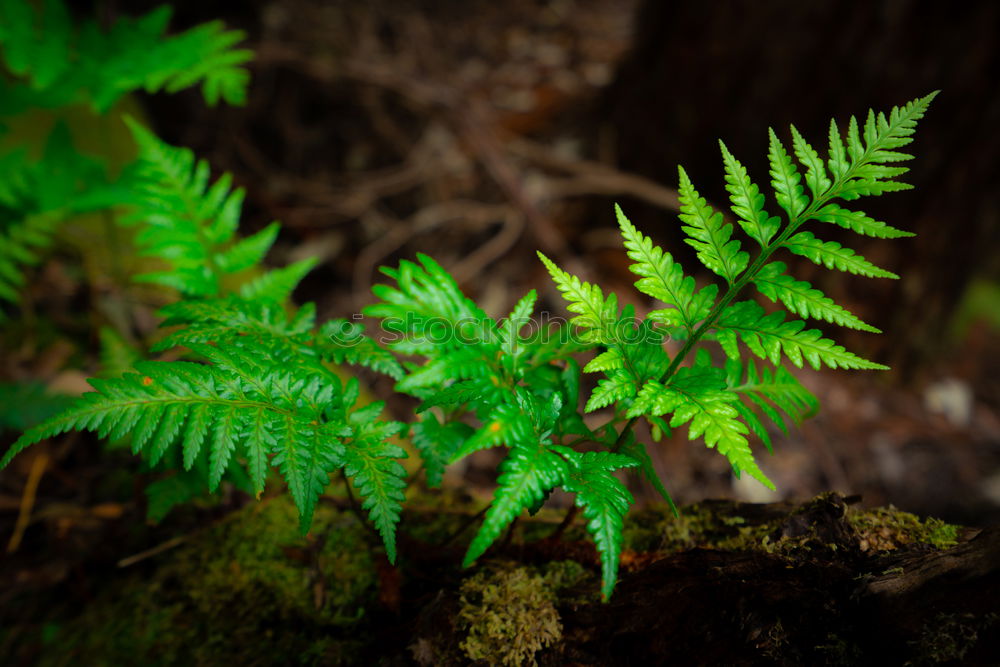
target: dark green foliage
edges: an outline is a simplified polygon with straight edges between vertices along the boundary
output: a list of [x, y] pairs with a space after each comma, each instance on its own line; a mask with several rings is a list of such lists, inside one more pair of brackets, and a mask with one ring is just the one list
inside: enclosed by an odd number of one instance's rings
[[25, 282], [24, 267], [38, 263], [42, 253], [52, 245], [54, 232], [62, 221], [71, 216], [107, 207], [116, 201], [119, 192], [110, 184], [102, 160], [76, 152], [67, 126], [59, 122], [50, 135], [40, 159], [32, 161], [22, 149], [0, 156], [0, 299], [16, 302], [19, 290]]
[[[332, 363], [358, 364], [394, 377], [396, 390], [420, 400], [409, 436], [423, 459], [428, 485], [440, 485], [447, 465], [484, 448], [505, 447], [496, 493], [463, 560], [468, 566], [487, 551], [525, 511], [535, 512], [555, 488], [573, 494], [599, 551], [605, 599], [614, 589], [621, 554], [623, 518], [634, 500], [618, 477], [620, 469], [635, 468], [670, 501], [645, 445], [637, 441], [631, 427], [641, 417], [649, 422], [655, 438], [680, 427], [726, 457], [736, 476], [745, 473], [774, 489], [753, 455], [751, 436], [772, 447], [768, 422], [783, 431], [816, 411], [817, 401], [782, 364], [874, 369], [885, 367], [852, 354], [798, 317], [877, 332], [807, 282], [796, 280], [773, 254], [784, 249], [827, 266], [874, 277], [896, 277], [836, 243], [822, 241], [800, 228], [811, 222], [828, 223], [884, 239], [909, 235], [836, 203], [902, 189], [902, 152], [934, 94], [883, 115], [869, 114], [863, 128], [851, 118], [845, 140], [832, 124], [830, 156], [825, 162], [793, 127], [791, 153], [771, 130], [768, 150], [771, 184], [780, 215], [771, 215], [766, 197], [737, 159], [721, 144], [726, 183], [736, 223], [752, 243], [735, 238], [737, 228], [711, 208], [680, 169], [681, 224], [700, 261], [724, 282], [700, 287], [669, 254], [638, 230], [616, 206], [617, 218], [638, 290], [662, 303], [642, 319], [599, 286], [582, 281], [541, 256], [573, 315], [568, 327], [528, 327], [537, 298], [534, 289], [520, 299], [506, 318], [496, 321], [463, 294], [450, 274], [425, 254], [383, 271], [392, 282], [372, 289], [378, 300], [363, 312], [381, 321], [381, 340], [367, 336], [360, 324], [339, 318], [317, 326], [314, 306], [287, 307], [287, 297], [310, 265], [301, 262], [232, 288], [232, 275], [258, 265], [278, 233], [275, 225], [242, 240], [235, 238], [241, 195], [225, 176], [210, 185], [208, 166], [133, 126], [143, 156], [128, 176], [136, 193], [130, 201], [142, 252], [165, 262], [169, 270], [141, 278], [175, 288], [184, 299], [160, 311], [170, 330], [154, 349], [184, 348], [193, 361], [140, 362], [121, 378], [91, 380], [96, 391], [23, 435], [0, 465], [33, 442], [73, 429], [88, 429], [110, 438], [129, 436], [133, 450], [155, 461], [179, 455], [185, 471], [205, 466], [210, 489], [239, 461], [256, 493], [262, 491], [269, 467], [277, 468], [287, 482], [305, 531], [331, 473], [341, 471], [352, 479], [391, 559], [395, 558], [395, 531], [405, 493], [404, 450], [393, 440], [407, 428], [399, 422], [378, 420], [383, 404], [357, 405], [358, 382], [341, 380]], [[786, 306], [791, 315], [739, 297], [752, 284], [763, 297]], [[165, 503], [189, 487], [187, 478], [162, 481]], [[604, 374], [589, 397], [579, 396], [582, 372]], [[607, 411], [608, 422], [594, 429], [583, 421], [582, 412]], [[713, 341], [726, 362], [714, 366], [707, 344]], [[584, 351], [593, 355], [582, 370], [574, 357]], [[680, 346], [667, 349], [668, 335]]]
[[222, 99], [231, 104], [243, 104], [249, 73], [241, 66], [252, 58], [252, 51], [231, 48], [245, 37], [238, 31], [226, 31], [219, 21], [201, 25], [175, 36], [164, 36], [172, 11], [165, 5], [138, 19], [120, 18], [105, 32], [93, 19], [74, 26], [62, 0], [48, 0], [36, 3], [25, 0], [1, 0], [0, 5], [0, 41], [4, 64], [17, 79], [12, 82], [0, 78], [0, 115], [14, 114], [31, 107], [51, 108], [86, 102], [99, 112], [105, 112], [124, 95], [135, 90], [174, 92], [200, 84], [206, 102], [213, 105]]
[[[176, 92], [199, 84], [209, 105], [224, 99], [229, 104], [243, 104], [249, 76], [243, 65], [253, 57], [251, 51], [232, 48], [244, 38], [240, 31], [226, 31], [219, 22], [204, 24], [172, 37], [164, 35], [171, 11], [165, 5], [138, 19], [120, 18], [106, 32], [93, 19], [74, 26], [63, 0], [0, 0], [0, 130], [4, 129], [4, 118], [48, 108], [66, 116], [81, 112], [74, 107], [86, 105], [95, 113], [106, 114], [121, 97], [136, 90]], [[26, 267], [38, 263], [60, 225], [75, 215], [132, 202], [135, 194], [127, 177], [114, 182], [108, 177], [104, 158], [79, 152], [73, 145], [68, 129], [60, 122], [51, 133], [41, 158], [32, 160], [22, 149], [0, 156], [0, 299], [16, 302]], [[239, 263], [249, 266], [259, 259], [245, 247], [246, 252], [233, 248], [223, 269], [234, 271]], [[148, 140], [143, 147], [148, 169], [150, 148]], [[145, 138], [142, 130], [135, 128], [138, 138]]]

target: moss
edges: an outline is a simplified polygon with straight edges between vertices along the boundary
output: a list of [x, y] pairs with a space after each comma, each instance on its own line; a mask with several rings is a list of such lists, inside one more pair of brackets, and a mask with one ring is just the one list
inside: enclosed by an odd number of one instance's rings
[[963, 614], [953, 614], [943, 613], [938, 615], [924, 627], [919, 640], [913, 643], [916, 655], [921, 656], [915, 664], [937, 664], [963, 660], [968, 652], [979, 642], [980, 634], [986, 631], [995, 632], [1000, 623], [1000, 614], [992, 613], [981, 616], [967, 613]]
[[952, 525], [935, 518], [922, 519], [912, 514], [900, 511], [891, 506], [887, 508], [879, 508], [867, 510], [850, 510], [847, 515], [847, 520], [857, 533], [862, 551], [880, 551], [893, 550], [907, 544], [918, 543], [928, 544], [939, 549], [945, 549], [957, 544], [958, 526]]
[[562, 636], [562, 626], [556, 606], [556, 588], [576, 582], [583, 571], [575, 572], [570, 565], [551, 568], [547, 574], [540, 574], [531, 568], [512, 566], [508, 564], [496, 564], [465, 579], [460, 588], [460, 609], [457, 620], [458, 629], [467, 635], [460, 645], [466, 656], [473, 660], [487, 660], [492, 664], [514, 665], [535, 664], [535, 655], [538, 651], [559, 641]]
[[43, 664], [223, 664], [236, 661], [242, 664], [345, 663], [365, 644], [364, 609], [374, 600], [377, 576], [365, 531], [350, 514], [325, 506], [318, 507], [310, 537], [300, 536], [296, 511], [288, 496], [250, 506], [160, 558], [164, 562], [150, 577], [135, 577], [103, 592], [81, 615], [59, 631], [56, 651], [44, 657]]
[[[676, 518], [664, 507], [649, 508], [627, 516], [623, 534], [625, 549], [641, 552], [653, 551], [671, 552], [698, 547], [731, 551], [756, 550], [788, 555], [804, 551], [834, 551], [845, 548], [859, 548], [863, 552], [892, 550], [908, 544], [925, 544], [941, 549], [956, 545], [959, 528], [934, 518], [923, 519], [894, 508], [860, 509], [849, 507], [838, 509], [843, 503], [834, 494], [823, 494], [792, 515], [778, 514], [768, 520], [751, 521], [740, 515], [738, 503], [703, 503], [684, 507]], [[844, 533], [830, 535], [831, 517], [834, 524], [844, 524]], [[795, 524], [794, 529], [788, 530], [789, 524]]]

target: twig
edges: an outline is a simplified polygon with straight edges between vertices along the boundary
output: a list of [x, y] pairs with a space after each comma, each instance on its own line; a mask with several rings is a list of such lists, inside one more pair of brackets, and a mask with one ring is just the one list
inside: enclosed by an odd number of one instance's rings
[[571, 526], [579, 511], [579, 507], [574, 503], [569, 509], [561, 522], [551, 534], [546, 539], [553, 541], [559, 540], [568, 528]]
[[125, 568], [179, 546], [189, 539], [190, 535], [183, 535], [168, 540], [156, 546], [129, 557], [119, 560], [117, 564], [118, 568]]
[[447, 546], [466, 530], [473, 524], [484, 516], [489, 509], [490, 505], [488, 505], [461, 524], [458, 529], [438, 545], [441, 547]]
[[17, 551], [22, 540], [25, 531], [30, 522], [31, 515], [36, 499], [37, 489], [49, 460], [48, 454], [40, 452], [33, 459], [21, 500], [18, 517], [13, 532], [7, 546], [7, 553], [13, 553]]
[[543, 166], [564, 171], [576, 175], [575, 179], [550, 180], [547, 184], [548, 193], [556, 198], [593, 194], [616, 194], [629, 195], [672, 211], [680, 211], [679, 195], [676, 190], [663, 186], [656, 182], [639, 175], [624, 172], [603, 163], [582, 159], [561, 157], [548, 147], [523, 139], [515, 139], [506, 143], [506, 149], [513, 154]]

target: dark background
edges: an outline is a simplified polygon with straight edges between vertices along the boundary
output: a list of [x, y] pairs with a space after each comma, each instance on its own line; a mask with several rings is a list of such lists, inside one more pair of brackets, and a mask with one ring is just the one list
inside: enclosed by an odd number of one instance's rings
[[[762, 466], [780, 488], [777, 495], [733, 480], [724, 458], [679, 434], [652, 449], [668, 487], [681, 502], [725, 496], [764, 501], [832, 490], [976, 525], [1000, 517], [1000, 385], [998, 220], [1000, 7], [997, 3], [722, 1], [710, 3], [624, 0], [367, 2], [175, 2], [175, 31], [215, 18], [246, 31], [256, 56], [247, 106], [207, 108], [196, 90], [141, 98], [151, 126], [169, 142], [190, 147], [247, 189], [243, 233], [251, 233], [277, 218], [285, 227], [270, 260], [277, 264], [314, 254], [323, 259], [295, 297], [318, 302], [320, 318], [349, 316], [369, 301], [378, 268], [425, 251], [454, 273], [465, 291], [495, 316], [502, 316], [527, 289], [540, 288], [542, 308], [562, 315], [564, 306], [534, 252], [540, 248], [567, 269], [612, 290], [644, 312], [654, 306], [634, 290], [611, 210], [614, 202], [701, 281], [709, 279], [684, 241], [676, 215], [676, 165], [682, 162], [699, 191], [723, 211], [727, 203], [717, 139], [722, 138], [767, 193], [767, 127], [787, 140], [791, 122], [823, 153], [831, 116], [844, 128], [849, 115], [888, 110], [937, 89], [942, 91], [918, 129], [908, 179], [916, 190], [860, 201], [860, 209], [919, 236], [891, 241], [861, 238], [829, 225], [815, 231], [826, 240], [837, 240], [904, 278], [899, 281], [859, 279], [784, 257], [796, 278], [807, 280], [886, 333], [880, 336], [819, 326], [850, 349], [893, 367], [892, 372], [802, 371], [799, 376], [823, 401], [820, 416], [776, 441], [774, 457], [762, 452]], [[497, 461], [486, 451], [457, 473], [454, 482], [491, 486]], [[98, 3], [103, 19], [147, 11], [156, 2]], [[391, 382], [364, 375], [377, 395], [391, 395]], [[58, 476], [46, 475], [38, 493], [57, 492]], [[410, 403], [389, 404], [403, 420]], [[81, 15], [94, 12], [94, 3], [78, 3]], [[635, 481], [636, 494], [650, 499], [649, 489]]]
[[[583, 0], [562, 2], [389, 2], [363, 3], [182, 4], [176, 15], [178, 26], [219, 16], [246, 30], [258, 55], [248, 107], [206, 110], [195, 93], [150, 101], [151, 120], [166, 138], [192, 147], [248, 187], [250, 229], [279, 217], [287, 225], [283, 245], [289, 257], [319, 251], [327, 258], [298, 294], [330, 316], [342, 316], [365, 303], [378, 266], [426, 251], [456, 273], [464, 289], [499, 317], [529, 288], [550, 284], [533, 251], [540, 248], [580, 275], [613, 289], [643, 310], [651, 306], [634, 292], [610, 209], [618, 200], [634, 222], [695, 273], [700, 267], [683, 241], [671, 199], [678, 163], [683, 163], [701, 193], [724, 209], [723, 175], [716, 140], [722, 138], [760, 184], [766, 183], [767, 126], [786, 138], [791, 122], [822, 152], [831, 116], [844, 128], [849, 115], [885, 110], [937, 89], [942, 91], [918, 129], [908, 179], [917, 189], [858, 202], [871, 215], [919, 235], [894, 241], [861, 238], [833, 227], [819, 230], [822, 238], [839, 241], [904, 277], [900, 282], [857, 278], [794, 261], [791, 269], [885, 332], [880, 336], [822, 327], [851, 349], [895, 367], [890, 373], [804, 372], [800, 376], [824, 401], [821, 416], [777, 443], [777, 454], [762, 461], [784, 496], [803, 497], [828, 488], [972, 523], [997, 516], [1000, 463], [997, 315], [998, 126], [1000, 5], [990, 2], [640, 2]], [[734, 494], [756, 499], [773, 497], [732, 482], [722, 458], [679, 435], [656, 450], [668, 486], [683, 500]], [[467, 472], [487, 485], [492, 459]], [[549, 310], [564, 312], [551, 286], [542, 290]]]

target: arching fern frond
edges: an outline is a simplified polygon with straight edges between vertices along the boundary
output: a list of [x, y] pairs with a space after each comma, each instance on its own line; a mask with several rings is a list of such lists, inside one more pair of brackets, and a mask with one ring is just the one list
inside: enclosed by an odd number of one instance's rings
[[[141, 255], [158, 258], [168, 263], [169, 269], [137, 276], [136, 280], [155, 283], [176, 289], [188, 296], [217, 296], [221, 294], [225, 277], [259, 264], [275, 240], [279, 226], [275, 222], [250, 237], [235, 240], [244, 194], [242, 189], [231, 187], [232, 178], [226, 173], [210, 185], [210, 167], [205, 161], [197, 161], [191, 150], [169, 146], [133, 120], [126, 119], [140, 150], [139, 158], [125, 177], [131, 187], [131, 213], [123, 220], [124, 224], [141, 225], [136, 240]], [[270, 296], [287, 296], [284, 289]]]

